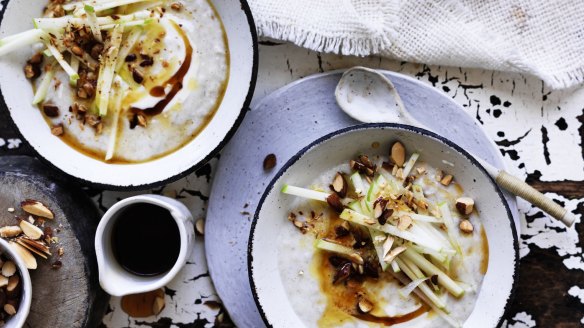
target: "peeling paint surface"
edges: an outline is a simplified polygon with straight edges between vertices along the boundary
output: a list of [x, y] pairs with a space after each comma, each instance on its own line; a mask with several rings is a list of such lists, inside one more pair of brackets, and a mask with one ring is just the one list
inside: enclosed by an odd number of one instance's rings
[[[581, 241], [584, 236], [584, 229], [580, 223], [584, 207], [584, 87], [551, 92], [536, 78], [517, 74], [451, 67], [429, 66], [375, 58], [359, 58], [320, 54], [290, 45], [265, 41], [260, 47], [260, 69], [253, 105], [263, 97], [281, 86], [314, 73], [360, 65], [391, 70], [413, 77], [451, 97], [462, 106], [465, 112], [476, 119], [498, 146], [511, 172], [542, 191], [577, 215], [577, 224], [571, 228], [566, 228], [521, 199], [518, 204], [523, 216], [521, 224], [521, 251], [520, 278], [515, 300], [508, 313], [504, 327], [515, 328], [548, 327], [561, 324], [566, 327], [578, 327], [584, 324], [584, 260]], [[197, 236], [193, 255], [184, 269], [166, 288], [166, 307], [158, 317], [131, 319], [121, 310], [119, 298], [112, 298], [110, 308], [103, 321], [103, 327], [228, 327], [232, 326], [210, 279], [204, 255], [203, 236]], [[208, 198], [210, 194], [209, 186], [218, 157], [198, 171], [170, 185], [150, 191], [179, 199], [191, 209], [196, 220], [204, 217]], [[0, 130], [0, 154], [31, 154], [30, 150], [10, 127]], [[88, 190], [103, 211], [118, 200], [138, 193], [104, 192]], [[244, 209], [248, 216], [254, 209]]]

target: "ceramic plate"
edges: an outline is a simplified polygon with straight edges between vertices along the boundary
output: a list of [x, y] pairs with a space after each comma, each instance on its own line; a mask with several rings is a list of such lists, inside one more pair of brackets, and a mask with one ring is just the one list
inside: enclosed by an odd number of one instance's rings
[[[446, 139], [428, 131], [413, 127], [393, 124], [367, 124], [339, 130], [317, 140], [294, 156], [283, 166], [268, 186], [259, 203], [252, 225], [249, 242], [248, 267], [254, 298], [266, 325], [273, 327], [300, 327], [304, 325], [299, 315], [292, 309], [283, 285], [278, 264], [280, 260], [278, 245], [298, 232], [287, 219], [289, 213], [295, 210], [294, 196], [286, 195], [280, 192], [283, 185], [308, 186], [322, 174], [362, 153], [387, 157], [392, 141], [399, 140], [409, 149], [414, 149], [421, 154], [420, 158], [430, 166], [454, 173], [466, 196], [473, 198], [488, 239], [489, 257], [488, 269], [479, 292], [474, 310], [466, 321], [463, 327], [496, 327], [502, 322], [504, 313], [513, 293], [518, 262], [518, 239], [513, 218], [501, 191], [476, 160], [460, 147]], [[381, 146], [373, 149], [372, 142], [379, 142]], [[302, 277], [297, 283], [300, 289]]]
[[[76, 151], [52, 135], [44, 119], [38, 112], [38, 108], [31, 105], [33, 90], [22, 72], [26, 61], [30, 57], [31, 49], [24, 49], [12, 53], [0, 59], [0, 88], [2, 95], [2, 110], [8, 110], [13, 121], [23, 137], [37, 153], [40, 159], [79, 181], [93, 186], [111, 189], [143, 189], [150, 186], [161, 185], [184, 176], [201, 166], [217, 152], [230, 139], [242, 120], [254, 90], [257, 71], [257, 44], [255, 28], [252, 16], [246, 1], [214, 0], [212, 2], [223, 21], [227, 36], [230, 53], [230, 66], [229, 79], [224, 98], [216, 113], [205, 129], [192, 141], [173, 153], [156, 160], [138, 164], [124, 165], [112, 165], [94, 159]], [[5, 3], [1, 13], [0, 38], [33, 28], [31, 18], [40, 16], [44, 6], [42, 2], [23, 0], [11, 0]]]
[[[210, 273], [217, 291], [238, 327], [262, 327], [263, 323], [253, 299], [247, 275], [247, 245], [252, 217], [264, 189], [280, 167], [301, 149], [318, 138], [332, 132], [358, 123], [342, 112], [334, 100], [334, 91], [343, 71], [313, 75], [289, 84], [267, 96], [252, 109], [231, 142], [225, 148], [215, 171], [205, 230], [205, 246]], [[504, 167], [500, 151], [487, 136], [476, 120], [445, 94], [413, 78], [393, 72], [383, 71], [386, 76], [392, 80], [405, 105], [416, 119], [433, 130], [499, 168]], [[279, 161], [276, 169], [267, 172], [262, 169], [263, 158], [270, 153], [274, 153]], [[517, 223], [519, 218], [514, 196], [505, 195]]]

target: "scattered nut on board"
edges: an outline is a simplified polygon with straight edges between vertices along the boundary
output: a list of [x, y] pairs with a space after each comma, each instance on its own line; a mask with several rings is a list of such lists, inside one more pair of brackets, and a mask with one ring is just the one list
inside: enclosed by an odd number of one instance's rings
[[[59, 229], [53, 230], [47, 223], [55, 218], [54, 212], [45, 204], [37, 200], [30, 199], [26, 199], [19, 204], [23, 212], [17, 214], [16, 217], [19, 221], [19, 225], [12, 225], [0, 227], [0, 237], [8, 240], [9, 244], [20, 256], [28, 269], [32, 270], [36, 269], [38, 264], [35, 256], [48, 260], [52, 254], [50, 249], [52, 244], [58, 244], [58, 237], [53, 237], [53, 231], [59, 231]], [[13, 262], [1, 262], [1, 268], [3, 276], [7, 277], [11, 277], [11, 273], [16, 270], [12, 269]], [[54, 270], [59, 268], [63, 265], [61, 261], [55, 261], [51, 266]], [[59, 256], [65, 254], [61, 246], [58, 252]], [[13, 214], [17, 211], [12, 207], [7, 210]], [[59, 262], [59, 265], [55, 266], [55, 262]]]

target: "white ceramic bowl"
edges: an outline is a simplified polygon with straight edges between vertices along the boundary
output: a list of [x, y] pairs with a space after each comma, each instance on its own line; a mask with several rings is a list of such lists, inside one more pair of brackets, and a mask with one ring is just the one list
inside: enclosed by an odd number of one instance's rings
[[[112, 165], [93, 159], [73, 149], [52, 135], [38, 109], [30, 104], [34, 94], [30, 84], [23, 74], [23, 68], [31, 52], [27, 48], [14, 52], [0, 59], [0, 88], [2, 96], [1, 110], [7, 110], [23, 138], [37, 153], [40, 159], [79, 181], [95, 187], [111, 189], [139, 189], [164, 184], [184, 176], [200, 167], [215, 155], [232, 136], [242, 120], [252, 97], [257, 73], [257, 40], [254, 22], [246, 0], [211, 0], [222, 20], [226, 31], [230, 54], [230, 66], [229, 79], [224, 98], [215, 115], [208, 125], [194, 140], [175, 152], [156, 160], [138, 164], [124, 165]], [[32, 19], [41, 15], [45, 1], [11, 0], [1, 10], [0, 38], [33, 28]]]
[[29, 314], [32, 298], [32, 285], [29, 273], [23, 260], [19, 257], [5, 239], [0, 238], [0, 252], [8, 255], [15, 263], [20, 274], [20, 280], [22, 284], [22, 290], [20, 303], [16, 315], [9, 319], [3, 327], [6, 328], [18, 328], [23, 327]]
[[[460, 147], [438, 135], [422, 129], [398, 124], [365, 124], [340, 130], [321, 138], [302, 150], [284, 165], [267, 188], [259, 203], [250, 234], [248, 256], [248, 266], [252, 291], [259, 311], [268, 327], [302, 327], [303, 323], [288, 301], [278, 268], [278, 241], [285, 238], [289, 227], [288, 215], [293, 209], [293, 197], [279, 192], [285, 183], [298, 186], [308, 186], [321, 174], [361, 153], [387, 156], [392, 141], [399, 140], [409, 149], [419, 150], [428, 165], [448, 171], [453, 169], [442, 160], [453, 164], [456, 169], [456, 181], [462, 185], [466, 195], [475, 199], [479, 216], [485, 229], [489, 243], [489, 259], [488, 268], [474, 309], [463, 327], [495, 327], [500, 324], [513, 295], [518, 263], [518, 239], [513, 219], [501, 192], [479, 163]], [[373, 149], [372, 142], [380, 142], [380, 147]]]

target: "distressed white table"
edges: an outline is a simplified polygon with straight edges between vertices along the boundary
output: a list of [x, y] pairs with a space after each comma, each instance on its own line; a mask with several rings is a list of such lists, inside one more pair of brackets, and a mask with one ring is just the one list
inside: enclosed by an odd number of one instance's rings
[[[359, 58], [320, 54], [302, 49], [292, 45], [263, 42], [260, 48], [260, 63], [258, 81], [252, 106], [263, 97], [281, 86], [314, 73], [360, 65], [391, 70], [414, 77], [450, 96], [477, 119], [499, 147], [511, 171], [561, 203], [580, 217], [584, 211], [584, 87], [561, 91], [550, 91], [537, 79], [521, 75], [481, 70], [413, 64], [378, 58]], [[512, 328], [560, 325], [564, 327], [579, 327], [584, 324], [584, 262], [580, 240], [584, 240], [584, 229], [579, 222], [574, 227], [567, 229], [521, 200], [519, 208], [525, 214], [521, 226], [521, 250], [520, 281], [506, 326]], [[166, 287], [166, 307], [159, 316], [143, 319], [130, 318], [120, 309], [120, 298], [112, 298], [108, 312], [103, 321], [104, 327], [230, 327], [231, 323], [215, 292], [207, 270], [202, 237], [198, 236], [192, 258], [175, 280]], [[209, 183], [218, 159], [214, 159], [199, 171], [179, 181], [151, 191], [180, 199], [191, 209], [196, 218], [204, 218], [209, 191]], [[3, 128], [0, 132], [0, 154], [27, 153], [14, 132]], [[90, 191], [103, 211], [119, 199], [138, 193], [102, 192]]]

